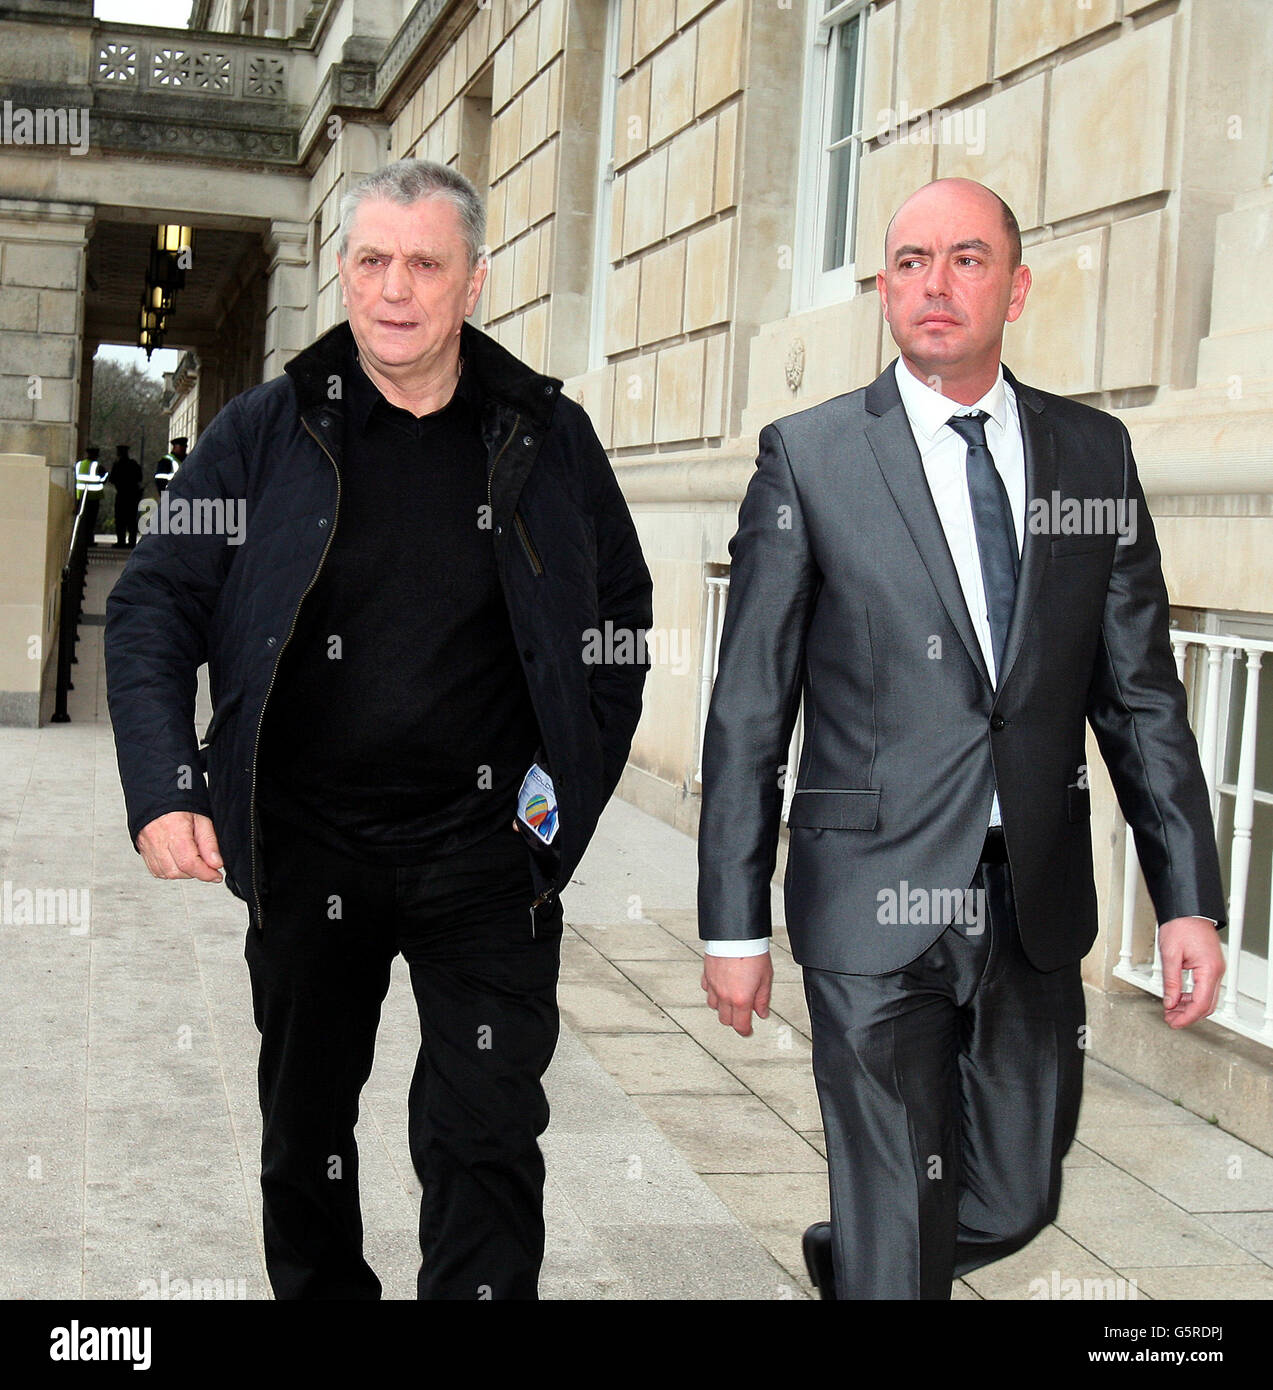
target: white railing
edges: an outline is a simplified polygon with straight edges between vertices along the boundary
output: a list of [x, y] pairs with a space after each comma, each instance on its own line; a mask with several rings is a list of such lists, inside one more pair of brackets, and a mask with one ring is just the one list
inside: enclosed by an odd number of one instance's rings
[[[1273, 894], [1263, 908], [1260, 922], [1247, 923], [1255, 805], [1273, 805], [1273, 791], [1256, 787], [1261, 664], [1266, 653], [1273, 652], [1273, 642], [1233, 636], [1195, 633], [1172, 629], [1171, 640], [1178, 673], [1190, 694], [1190, 721], [1196, 734], [1213, 817], [1219, 827], [1225, 823], [1220, 810], [1231, 801], [1231, 827], [1218, 835], [1221, 860], [1228, 868], [1228, 944], [1224, 947], [1227, 965], [1220, 1004], [1213, 1018], [1234, 1031], [1273, 1047], [1273, 959], [1268, 946], [1273, 934]], [[1137, 909], [1145, 891], [1133, 840], [1124, 823], [1122, 929], [1120, 955], [1113, 972], [1119, 978], [1161, 997], [1163, 988], [1157, 932], [1137, 931]], [[1231, 781], [1226, 776], [1235, 749], [1238, 761]], [[1263, 933], [1263, 943], [1253, 939]]]
[[[706, 579], [706, 604], [702, 658], [698, 741], [694, 783], [701, 786], [703, 746], [711, 696], [719, 664], [720, 645], [729, 586], [729, 575], [708, 575]], [[784, 782], [784, 793], [781, 816], [786, 819], [794, 792], [803, 734], [803, 704], [800, 705], [788, 750]]]

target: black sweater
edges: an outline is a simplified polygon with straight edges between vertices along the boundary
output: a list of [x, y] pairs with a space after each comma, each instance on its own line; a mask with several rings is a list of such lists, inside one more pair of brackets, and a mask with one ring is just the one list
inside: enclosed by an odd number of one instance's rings
[[470, 371], [462, 371], [457, 392], [442, 409], [418, 418], [388, 402], [352, 357], [345, 376], [346, 428], [335, 530], [317, 580], [304, 599], [269, 697], [260, 746], [258, 804], [341, 852], [376, 862], [414, 863], [468, 846], [513, 820], [518, 788], [540, 740], [496, 568], [486, 493], [485, 456], [480, 430], [480, 399]]

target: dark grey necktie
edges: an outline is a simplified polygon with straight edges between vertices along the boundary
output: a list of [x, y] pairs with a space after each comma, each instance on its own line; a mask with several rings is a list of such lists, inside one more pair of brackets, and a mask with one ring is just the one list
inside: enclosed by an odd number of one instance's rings
[[967, 483], [973, 514], [990, 624], [996, 671], [996, 685], [1002, 674], [1004, 646], [1014, 604], [1018, 565], [1016, 533], [1007, 491], [986, 442], [984, 422], [988, 417], [985, 411], [975, 411], [969, 414], [952, 416], [947, 423], [967, 444]]

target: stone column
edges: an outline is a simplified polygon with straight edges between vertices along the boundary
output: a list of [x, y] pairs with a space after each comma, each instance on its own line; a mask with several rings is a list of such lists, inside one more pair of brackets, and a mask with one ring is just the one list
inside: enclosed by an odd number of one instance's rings
[[50, 468], [66, 469], [76, 457], [86, 252], [94, 214], [92, 205], [0, 198], [0, 361], [0, 451], [44, 456]]
[[59, 581], [68, 546], [74, 506], [73, 465], [78, 453], [86, 249], [94, 217], [93, 205], [0, 198], [0, 528], [6, 537], [0, 569], [0, 723], [35, 726], [52, 712], [56, 665]]
[[309, 262], [309, 226], [300, 222], [273, 221], [265, 240], [268, 273], [263, 380], [269, 380], [281, 374], [286, 363], [308, 344], [306, 327], [310, 283]]
[[1198, 387], [1223, 386], [1232, 400], [1242, 399], [1256, 386], [1266, 395], [1273, 389], [1273, 285], [1266, 274], [1254, 272], [1255, 267], [1266, 266], [1273, 247], [1273, 185], [1238, 197], [1234, 209], [1218, 217], [1216, 225], [1216, 247], [1209, 334], [1199, 346]]

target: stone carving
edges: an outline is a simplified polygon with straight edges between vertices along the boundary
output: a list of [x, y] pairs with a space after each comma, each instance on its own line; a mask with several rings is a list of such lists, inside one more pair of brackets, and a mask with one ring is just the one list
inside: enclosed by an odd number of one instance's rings
[[223, 53], [211, 52], [202, 52], [196, 56], [193, 78], [193, 85], [201, 91], [230, 92], [232, 68], [230, 58]]
[[138, 52], [136, 47], [124, 43], [106, 42], [99, 47], [98, 75], [101, 80], [110, 83], [130, 83], [136, 81]]
[[287, 100], [288, 55], [255, 51], [230, 44], [206, 49], [185, 49], [139, 36], [135, 39], [113, 38], [98, 42], [94, 82], [109, 89], [130, 86], [153, 89], [178, 90], [182, 93], [232, 97], [241, 92], [244, 96], [270, 100]]
[[151, 85], [178, 88], [186, 86], [190, 79], [190, 55], [187, 51], [167, 48], [162, 48], [154, 51], [151, 64]]
[[266, 55], [249, 57], [245, 82], [245, 95], [265, 98], [286, 96], [286, 68], [281, 59]]
[[798, 337], [791, 342], [786, 356], [785, 367], [785, 377], [788, 388], [794, 393], [799, 390], [803, 377], [805, 362], [805, 346], [802, 339]]

